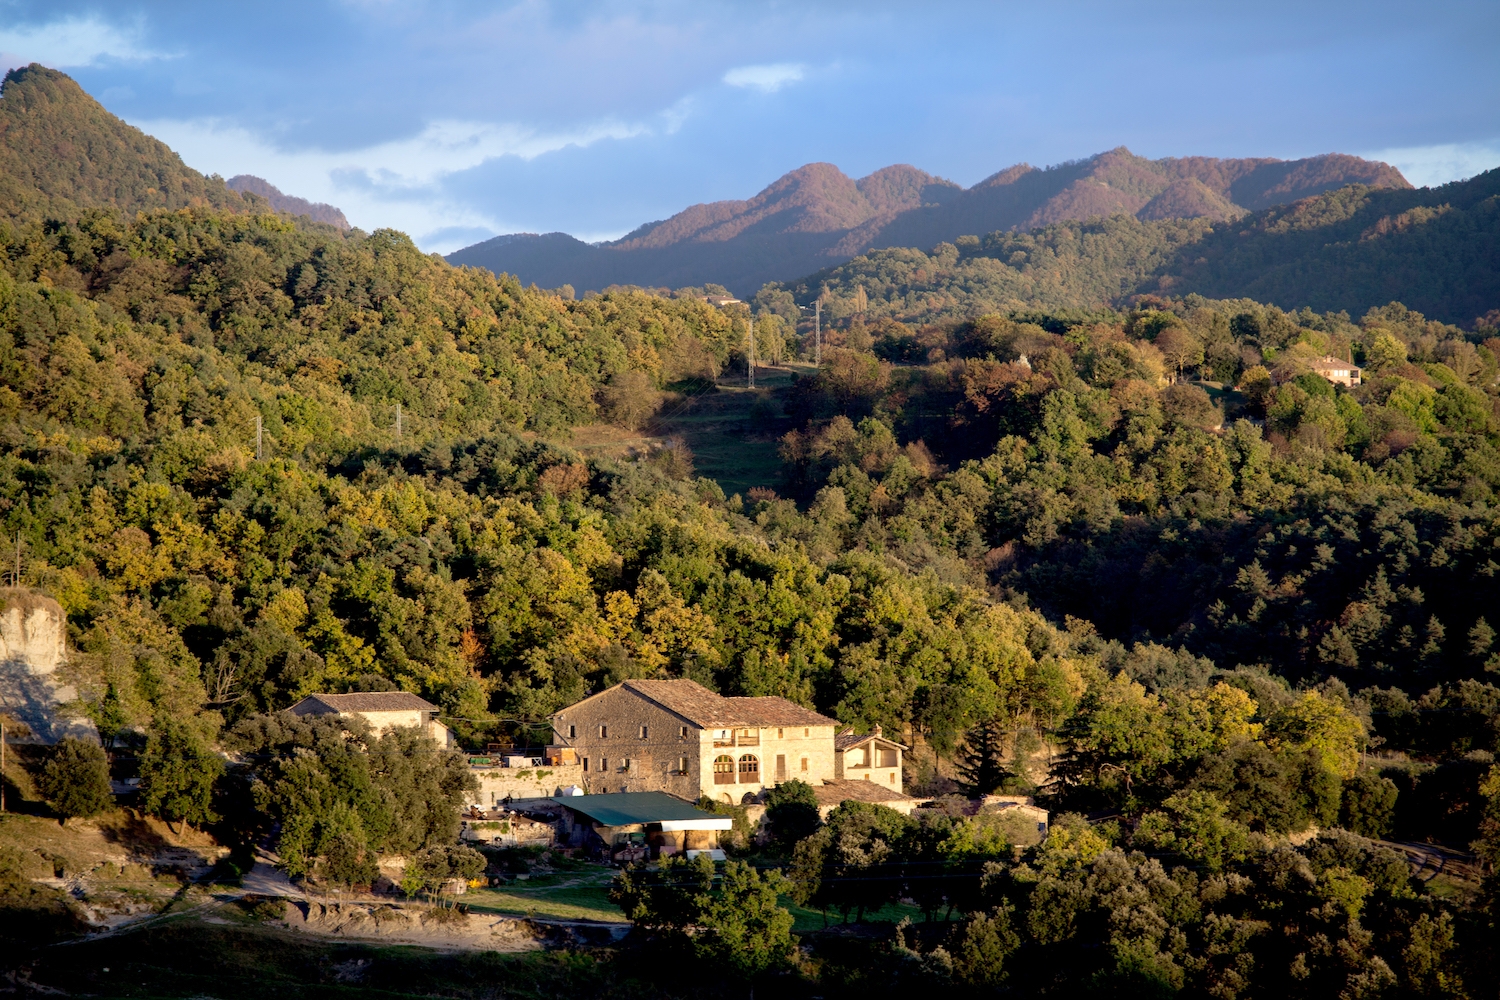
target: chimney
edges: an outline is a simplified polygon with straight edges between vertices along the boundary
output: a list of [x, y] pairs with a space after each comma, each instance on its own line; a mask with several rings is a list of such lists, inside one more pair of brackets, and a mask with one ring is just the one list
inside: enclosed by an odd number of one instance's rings
[[877, 722], [872, 728], [871, 735], [878, 737], [882, 736], [882, 726]]

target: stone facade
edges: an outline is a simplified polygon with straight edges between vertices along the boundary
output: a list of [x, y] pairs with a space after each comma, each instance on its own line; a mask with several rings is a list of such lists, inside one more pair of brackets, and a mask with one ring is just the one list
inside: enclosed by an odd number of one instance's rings
[[571, 748], [577, 753], [583, 777], [582, 786], [592, 794], [629, 791], [661, 791], [692, 801], [705, 794], [720, 801], [735, 803], [781, 781], [799, 778], [814, 785], [834, 777], [833, 720], [779, 698], [723, 698], [690, 681], [626, 681], [554, 715], [554, 748]]
[[522, 800], [551, 797], [570, 786], [584, 787], [584, 777], [581, 764], [516, 768], [500, 767], [473, 767], [471, 772], [479, 782], [479, 788], [470, 802], [486, 809], [491, 809], [504, 804], [506, 800]]

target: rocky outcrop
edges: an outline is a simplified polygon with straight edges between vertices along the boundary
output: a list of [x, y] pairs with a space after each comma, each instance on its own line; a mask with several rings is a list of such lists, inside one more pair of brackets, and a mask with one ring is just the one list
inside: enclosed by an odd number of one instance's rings
[[287, 903], [285, 925], [293, 930], [327, 936], [421, 945], [430, 947], [512, 952], [539, 950], [542, 946], [537, 930], [527, 920], [421, 905], [406, 905], [382, 902], [326, 902], [314, 900], [292, 900]]
[[57, 672], [66, 660], [66, 616], [61, 606], [53, 599], [26, 589], [0, 588], [0, 709], [21, 720], [29, 727], [35, 740], [52, 744], [67, 736], [98, 736], [91, 722], [59, 714], [59, 706], [77, 698], [76, 690], [60, 681]]

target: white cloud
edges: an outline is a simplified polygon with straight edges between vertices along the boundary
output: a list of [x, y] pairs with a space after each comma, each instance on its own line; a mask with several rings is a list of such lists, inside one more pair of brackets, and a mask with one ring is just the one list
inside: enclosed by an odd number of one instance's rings
[[92, 65], [104, 58], [138, 61], [164, 57], [138, 44], [139, 31], [121, 28], [93, 17], [80, 19], [75, 17], [42, 25], [0, 27], [0, 50], [17, 65], [38, 62], [54, 68], [66, 68]]
[[722, 79], [724, 83], [731, 86], [756, 89], [766, 93], [774, 92], [787, 85], [802, 80], [804, 75], [804, 67], [800, 64], [784, 64], [753, 65], [735, 68], [726, 72]]
[[1393, 148], [1358, 154], [1365, 158], [1386, 162], [1397, 168], [1417, 187], [1436, 186], [1453, 181], [1467, 178], [1500, 165], [1500, 139], [1487, 142], [1447, 144], [1413, 147]]
[[[473, 240], [457, 233], [482, 229], [497, 233], [513, 227], [468, 203], [460, 203], [444, 197], [438, 184], [444, 177], [505, 155], [529, 159], [570, 146], [587, 146], [603, 139], [623, 139], [654, 132], [650, 125], [607, 120], [564, 132], [544, 132], [518, 125], [446, 120], [431, 122], [419, 135], [346, 152], [280, 149], [246, 129], [214, 120], [159, 120], [132, 123], [166, 143], [196, 169], [229, 177], [243, 172], [262, 177], [288, 194], [338, 206], [353, 225], [364, 229], [397, 228], [409, 233], [426, 250], [446, 253]], [[670, 112], [663, 119], [669, 129], [677, 123]]]

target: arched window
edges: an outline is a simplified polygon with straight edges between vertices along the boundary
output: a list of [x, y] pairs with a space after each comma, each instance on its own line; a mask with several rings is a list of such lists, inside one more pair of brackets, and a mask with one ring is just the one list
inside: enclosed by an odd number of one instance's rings
[[740, 756], [738, 764], [739, 778], [740, 783], [759, 783], [760, 779], [758, 758], [750, 754]]
[[730, 755], [720, 755], [715, 758], [713, 764], [714, 784], [731, 784], [735, 782], [735, 761]]

